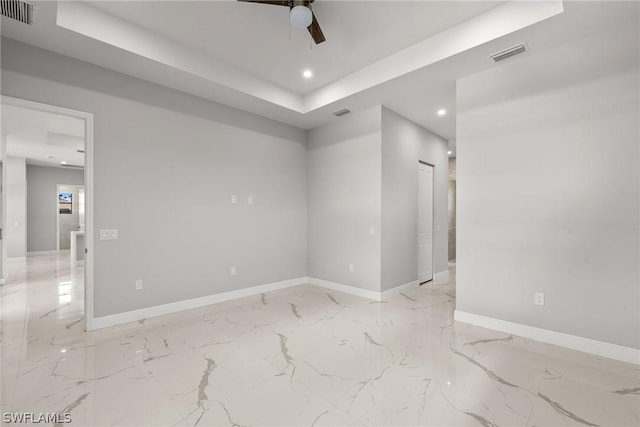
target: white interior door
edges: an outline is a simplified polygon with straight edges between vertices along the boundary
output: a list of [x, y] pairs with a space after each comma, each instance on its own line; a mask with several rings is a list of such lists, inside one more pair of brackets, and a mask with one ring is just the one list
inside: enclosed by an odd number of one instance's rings
[[418, 245], [419, 243], [418, 254], [419, 258], [418, 263], [419, 270], [418, 274], [420, 283], [433, 280], [433, 167], [419, 162], [418, 192], [419, 190], [418, 205]]

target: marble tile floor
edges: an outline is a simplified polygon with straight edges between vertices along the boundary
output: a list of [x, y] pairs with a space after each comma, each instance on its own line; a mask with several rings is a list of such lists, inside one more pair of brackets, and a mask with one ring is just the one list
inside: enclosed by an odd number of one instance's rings
[[1, 288], [1, 412], [70, 412], [73, 426], [344, 426], [380, 425], [485, 426], [640, 426], [640, 371], [639, 367], [452, 321], [456, 295], [454, 283], [426, 285], [380, 302], [305, 285], [87, 333], [83, 331], [83, 268], [70, 268], [66, 256], [29, 257], [27, 262], [10, 264], [9, 283]]

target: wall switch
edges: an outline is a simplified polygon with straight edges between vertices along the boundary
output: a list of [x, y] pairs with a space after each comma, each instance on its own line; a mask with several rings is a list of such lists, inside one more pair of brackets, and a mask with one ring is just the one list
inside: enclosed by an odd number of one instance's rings
[[369, 232], [370, 236], [375, 236], [375, 228], [376, 227], [372, 226], [369, 228]]
[[231, 204], [237, 204], [237, 197], [236, 195], [232, 195], [231, 198]]
[[534, 297], [534, 301], [535, 305], [545, 305], [545, 297], [544, 293], [535, 293]]
[[139, 279], [135, 281], [135, 289], [138, 290], [142, 290], [143, 288], [143, 280], [142, 280]]
[[253, 205], [254, 201], [252, 196], [248, 196], [248, 197], [247, 201], [248, 205]]
[[349, 264], [348, 268], [349, 270], [349, 272], [354, 272], [354, 266], [353, 264]]
[[235, 276], [237, 275], [237, 271], [236, 267], [231, 267], [230, 270], [230, 274], [231, 276]]
[[118, 230], [116, 229], [100, 229], [100, 240], [116, 240], [118, 237]]
[[441, 229], [439, 224], [436, 224], [436, 230], [438, 233]]

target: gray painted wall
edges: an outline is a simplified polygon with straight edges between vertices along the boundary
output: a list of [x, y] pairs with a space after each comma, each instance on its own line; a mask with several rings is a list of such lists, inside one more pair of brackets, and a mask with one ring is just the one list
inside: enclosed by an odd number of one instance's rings
[[423, 161], [434, 166], [434, 273], [448, 271], [448, 207], [447, 203], [448, 167], [447, 141], [424, 128], [388, 109], [383, 107], [382, 112], [382, 267], [381, 278], [383, 291], [414, 281], [418, 279], [418, 162]]
[[[310, 131], [308, 137], [308, 276], [379, 292], [380, 284], [381, 170], [381, 107], [376, 107], [344, 117]], [[354, 264], [354, 271], [349, 273], [349, 264]], [[370, 235], [370, 227], [374, 227], [374, 235]]]
[[[97, 317], [268, 283], [306, 276], [306, 246], [306, 152], [304, 131], [257, 116], [10, 40], [2, 39], [2, 94], [94, 113], [95, 313]], [[97, 234], [102, 227], [119, 229], [118, 241], [100, 241]], [[144, 290], [135, 292], [135, 279], [144, 279]], [[238, 205], [230, 204], [231, 195], [238, 196]], [[230, 277], [231, 266], [237, 267], [237, 276]], [[247, 196], [253, 196], [255, 204], [247, 204]]]
[[[639, 270], [640, 186], [640, 123], [638, 115], [640, 107], [638, 26], [632, 25], [565, 45], [536, 55], [532, 54], [459, 81], [457, 87], [457, 182], [458, 186], [457, 249], [457, 310], [640, 349], [640, 274]], [[534, 306], [534, 292], [546, 293], [546, 306]]]
[[26, 211], [26, 162], [25, 158], [11, 157], [7, 157], [6, 166], [7, 172], [6, 179], [7, 199], [7, 227], [5, 231], [6, 246], [8, 258], [20, 258], [26, 256], [26, 224], [27, 220]]
[[43, 166], [27, 165], [26, 171], [27, 187], [27, 251], [32, 252], [56, 250], [56, 211], [57, 207], [56, 198], [57, 184], [71, 184], [84, 185], [84, 174], [82, 170], [77, 170]]

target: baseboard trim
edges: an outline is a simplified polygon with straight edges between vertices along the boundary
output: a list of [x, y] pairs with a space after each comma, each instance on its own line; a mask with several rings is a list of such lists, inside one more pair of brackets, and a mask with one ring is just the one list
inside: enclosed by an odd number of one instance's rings
[[27, 257], [37, 256], [48, 255], [57, 255], [59, 251], [55, 250], [47, 250], [45, 251], [35, 251], [27, 252]]
[[466, 312], [455, 310], [454, 315], [455, 320], [461, 322], [519, 336], [580, 351], [629, 363], [640, 365], [640, 350], [572, 335], [488, 317]]
[[381, 299], [384, 300], [389, 298], [400, 294], [411, 289], [418, 287], [420, 284], [418, 280], [415, 280], [399, 286], [393, 288], [385, 291], [381, 293]]
[[436, 286], [441, 285], [445, 285], [449, 283], [449, 278], [450, 280], [449, 273], [449, 269], [442, 271], [435, 274], [434, 278], [433, 283]]
[[7, 257], [6, 260], [9, 263], [25, 262], [26, 260], [26, 256], [22, 256], [20, 257]]
[[381, 301], [381, 294], [378, 292], [364, 289], [352, 286], [315, 278], [311, 277], [306, 278], [308, 284], [345, 293], [377, 301]]
[[111, 315], [94, 318], [89, 322], [90, 326], [87, 330], [94, 330], [158, 316], [201, 307], [240, 298], [300, 285], [307, 283], [306, 277], [298, 278], [261, 285], [192, 299], [165, 304]]

